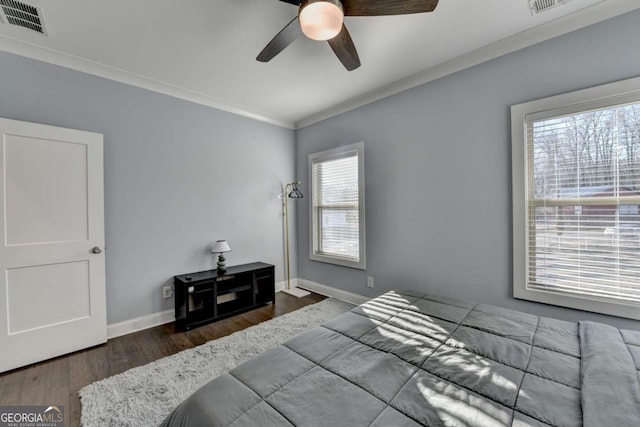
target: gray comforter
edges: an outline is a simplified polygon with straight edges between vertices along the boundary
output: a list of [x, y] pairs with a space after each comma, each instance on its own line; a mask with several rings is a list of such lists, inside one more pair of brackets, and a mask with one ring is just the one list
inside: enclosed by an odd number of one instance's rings
[[588, 322], [570, 323], [472, 302], [405, 291], [392, 291], [370, 301], [310, 331], [266, 352], [207, 384], [176, 408], [164, 422], [162, 426], [349, 426], [403, 427], [416, 426], [595, 426], [640, 427], [640, 332], [621, 330], [600, 323]]

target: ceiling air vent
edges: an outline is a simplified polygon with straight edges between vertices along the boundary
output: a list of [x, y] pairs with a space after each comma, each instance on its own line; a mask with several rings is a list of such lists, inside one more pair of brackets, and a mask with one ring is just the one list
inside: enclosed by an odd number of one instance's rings
[[529, 5], [532, 14], [537, 14], [543, 12], [561, 4], [566, 3], [567, 0], [529, 0]]
[[22, 27], [46, 35], [45, 28], [42, 19], [42, 15], [40, 9], [34, 6], [15, 0], [0, 0], [1, 12], [0, 17], [3, 17], [5, 22], [11, 25]]

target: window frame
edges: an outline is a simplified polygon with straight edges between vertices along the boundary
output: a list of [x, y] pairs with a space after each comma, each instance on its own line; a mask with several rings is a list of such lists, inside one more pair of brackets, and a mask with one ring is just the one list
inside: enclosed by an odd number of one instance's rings
[[[357, 143], [341, 146], [331, 149], [315, 153], [309, 154], [308, 159], [308, 168], [310, 188], [309, 207], [309, 259], [315, 261], [338, 265], [362, 270], [366, 270], [366, 244], [365, 221], [365, 195], [364, 150], [364, 142], [362, 141]], [[314, 218], [315, 214], [313, 202], [314, 196], [313, 192], [315, 188], [313, 174], [313, 164], [322, 161], [326, 161], [345, 157], [354, 151], [357, 153], [358, 161], [358, 216], [359, 238], [359, 260], [356, 262], [349, 258], [342, 257], [335, 255], [316, 253], [315, 249], [317, 245], [314, 236]]]
[[596, 109], [601, 109], [625, 103], [640, 102], [640, 77], [626, 80], [532, 101], [511, 106], [512, 193], [513, 255], [513, 294], [514, 298], [640, 320], [640, 304], [618, 301], [586, 295], [577, 295], [554, 291], [528, 288], [528, 265], [527, 260], [529, 255], [528, 240], [529, 232], [528, 179], [532, 179], [527, 157], [527, 144], [528, 122], [562, 115], [578, 113]]

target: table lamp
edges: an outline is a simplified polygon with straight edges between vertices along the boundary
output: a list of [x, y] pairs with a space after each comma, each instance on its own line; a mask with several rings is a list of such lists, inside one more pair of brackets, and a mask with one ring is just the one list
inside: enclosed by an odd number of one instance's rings
[[217, 240], [214, 244], [211, 249], [211, 253], [219, 253], [217, 264], [217, 271], [220, 273], [224, 273], [226, 270], [225, 262], [226, 260], [223, 254], [232, 250], [226, 241], [227, 240]]

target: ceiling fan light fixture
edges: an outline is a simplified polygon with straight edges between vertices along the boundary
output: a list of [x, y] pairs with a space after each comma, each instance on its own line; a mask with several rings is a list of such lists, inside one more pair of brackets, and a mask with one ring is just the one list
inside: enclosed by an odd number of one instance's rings
[[344, 20], [344, 12], [340, 0], [310, 0], [302, 4], [299, 13], [299, 19], [302, 32], [309, 38], [315, 40], [322, 41], [331, 39], [341, 32]]

